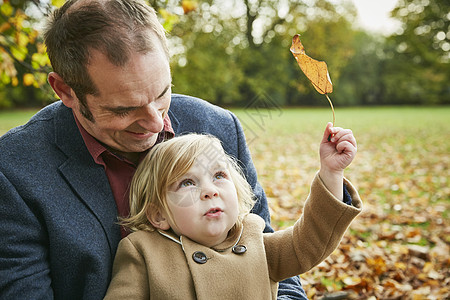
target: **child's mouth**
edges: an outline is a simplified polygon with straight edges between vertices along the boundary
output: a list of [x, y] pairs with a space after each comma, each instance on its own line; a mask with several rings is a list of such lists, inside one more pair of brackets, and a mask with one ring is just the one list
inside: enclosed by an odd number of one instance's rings
[[209, 210], [205, 213], [205, 216], [216, 216], [220, 215], [223, 211], [219, 208], [213, 208]]

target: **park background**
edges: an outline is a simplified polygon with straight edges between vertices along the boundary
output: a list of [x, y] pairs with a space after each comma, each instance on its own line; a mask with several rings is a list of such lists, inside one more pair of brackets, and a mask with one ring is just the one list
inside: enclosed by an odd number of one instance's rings
[[[333, 120], [326, 96], [318, 94], [301, 71], [289, 50], [293, 34], [299, 33], [307, 54], [313, 58], [327, 62], [334, 89], [331, 95], [336, 114], [336, 126], [352, 128], [358, 141], [358, 156], [345, 174], [358, 188], [365, 205], [363, 212], [350, 227], [339, 248], [323, 263], [301, 277], [310, 299], [445, 299], [450, 297], [449, 218], [450, 198], [449, 177], [450, 55], [450, 3], [445, 0], [395, 0], [390, 15], [398, 24], [394, 31], [371, 32], [358, 26], [357, 10], [352, 1], [290, 0], [176, 1], [148, 1], [156, 9], [167, 32], [170, 45], [174, 92], [192, 95], [232, 110], [241, 120], [260, 180], [268, 196], [274, 229], [286, 228], [299, 217], [313, 177], [318, 168], [318, 147], [326, 122]], [[40, 107], [57, 100], [46, 81], [46, 75], [51, 69], [40, 34], [43, 18], [64, 1], [0, 0], [0, 135], [15, 126], [25, 123]]]

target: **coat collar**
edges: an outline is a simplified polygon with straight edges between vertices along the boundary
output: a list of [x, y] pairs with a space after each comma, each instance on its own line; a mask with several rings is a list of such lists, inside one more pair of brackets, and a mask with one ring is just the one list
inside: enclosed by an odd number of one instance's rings
[[[233, 247], [237, 245], [240, 241], [244, 229], [243, 225], [238, 228], [235, 229], [238, 230], [239, 234], [234, 234], [231, 238], [227, 238], [225, 241], [218, 245], [214, 247], [209, 247], [213, 250], [217, 252], [224, 252]], [[184, 236], [179, 237], [174, 234], [173, 232], [169, 231], [157, 230], [158, 233], [166, 238], [167, 238], [180, 245], [183, 249], [184, 250], [183, 244], [187, 241], [190, 243], [196, 243], [196, 242]]]

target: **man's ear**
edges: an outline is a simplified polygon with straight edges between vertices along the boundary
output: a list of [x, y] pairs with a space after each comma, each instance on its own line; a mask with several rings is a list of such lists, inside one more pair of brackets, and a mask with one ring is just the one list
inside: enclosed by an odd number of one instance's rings
[[169, 224], [168, 219], [159, 209], [151, 209], [147, 211], [147, 217], [150, 222], [155, 228], [163, 230], [167, 230], [171, 228]]
[[78, 100], [77, 99], [74, 92], [71, 87], [67, 85], [60, 75], [54, 72], [50, 72], [48, 75], [48, 81], [51, 86], [55, 92], [62, 101], [64, 105], [70, 108], [74, 108], [74, 107]]

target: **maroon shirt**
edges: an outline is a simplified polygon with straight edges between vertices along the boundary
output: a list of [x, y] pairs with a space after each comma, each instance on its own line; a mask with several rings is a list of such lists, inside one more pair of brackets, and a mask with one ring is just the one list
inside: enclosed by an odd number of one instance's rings
[[[86, 146], [91, 155], [96, 163], [103, 166], [110, 184], [111, 188], [117, 207], [119, 216], [123, 217], [128, 216], [130, 211], [129, 202], [129, 188], [131, 180], [136, 170], [137, 165], [125, 158], [112, 153], [107, 148], [84, 129], [74, 115], [76, 122]], [[170, 119], [168, 115], [164, 119], [164, 128], [158, 135], [156, 143], [159, 143], [166, 139], [170, 139], [174, 136], [174, 132], [172, 128]], [[121, 228], [122, 237], [125, 237], [129, 232], [125, 231], [124, 228]], [[141, 154], [139, 162], [144, 158], [148, 151], [148, 150]]]

